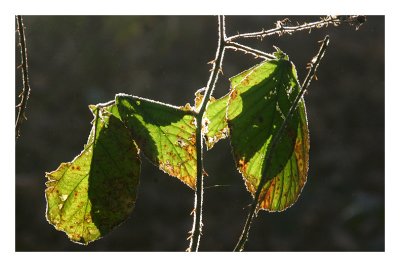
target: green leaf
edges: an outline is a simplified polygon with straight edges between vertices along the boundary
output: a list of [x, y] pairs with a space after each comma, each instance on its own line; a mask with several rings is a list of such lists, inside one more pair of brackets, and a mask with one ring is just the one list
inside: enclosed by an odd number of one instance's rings
[[279, 47], [275, 46], [274, 47], [276, 51], [276, 52], [273, 53], [274, 57], [276, 57], [278, 59], [289, 60], [289, 58]]
[[116, 96], [116, 104], [121, 117], [128, 129], [130, 130], [135, 141], [148, 159], [166, 173], [179, 179], [190, 187], [194, 189], [196, 185], [196, 122], [189, 106], [181, 107], [177, 107], [138, 97], [120, 94]]
[[57, 229], [65, 232], [72, 241], [85, 244], [102, 237], [126, 219], [134, 207], [140, 172], [140, 161], [137, 149], [132, 140], [130, 133], [119, 119], [111, 114], [113, 107], [103, 108], [91, 107], [94, 117], [92, 129], [87, 142], [82, 152], [70, 162], [61, 164], [56, 171], [47, 173], [46, 191], [47, 207], [46, 216], [48, 220]]
[[[207, 148], [209, 150], [220, 140], [225, 138], [229, 136], [229, 130], [226, 117], [226, 111], [229, 98], [229, 93], [219, 99], [211, 98], [207, 106], [205, 114], [203, 118], [203, 131]], [[200, 90], [195, 93], [195, 107], [198, 108], [204, 96], [202, 91]]]
[[[280, 183], [288, 183], [288, 178], [293, 187], [290, 192], [295, 191], [299, 194], [304, 183], [298, 182], [296, 186], [294, 180], [305, 180], [307, 176], [301, 177], [306, 161], [308, 167], [308, 151], [301, 151], [307, 154], [307, 161], [303, 156], [303, 170], [294, 174], [288, 166], [289, 162], [298, 161], [294, 154], [296, 140], [300, 134], [300, 140], [308, 144], [308, 133], [303, 130], [299, 134], [299, 126], [302, 130], [303, 122], [300, 117], [306, 113], [298, 109], [288, 122], [287, 126], [271, 156], [271, 163], [265, 167], [266, 156], [269, 151], [272, 140], [277, 133], [296, 96], [299, 92], [299, 86], [294, 67], [283, 54], [279, 60], [266, 61], [230, 79], [231, 83], [231, 89], [228, 107], [227, 115], [231, 138], [231, 144], [237, 168], [243, 175], [247, 189], [254, 194], [261, 180], [262, 174], [266, 175], [270, 189], [274, 180], [277, 188], [276, 190], [281, 190]], [[285, 209], [295, 201], [298, 197], [291, 196], [271, 204], [261, 205], [260, 208], [267, 209], [272, 211]], [[278, 180], [283, 171], [286, 179]], [[301, 137], [303, 133], [307, 140]]]
[[265, 184], [260, 195], [258, 208], [270, 211], [283, 211], [295, 203], [300, 195], [303, 188], [307, 180], [307, 176], [309, 160], [309, 136], [304, 99], [298, 104], [298, 113], [300, 114], [300, 118], [294, 150], [284, 168], [281, 172]]

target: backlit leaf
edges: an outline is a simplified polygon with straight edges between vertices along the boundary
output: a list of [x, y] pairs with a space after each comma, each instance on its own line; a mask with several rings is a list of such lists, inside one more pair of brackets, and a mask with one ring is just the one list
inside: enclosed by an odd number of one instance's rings
[[[298, 111], [300, 114], [300, 123], [298, 127], [297, 135], [294, 150], [283, 170], [272, 179], [266, 183], [260, 195], [259, 202], [259, 209], [264, 209], [270, 211], [282, 211], [294, 204], [297, 200], [307, 180], [307, 176], [309, 160], [309, 135], [304, 102], [302, 99], [298, 106]], [[254, 190], [254, 186], [250, 188]], [[252, 191], [253, 195], [256, 191]]]
[[190, 106], [181, 107], [177, 107], [138, 97], [120, 94], [116, 96], [116, 104], [121, 117], [125, 124], [130, 130], [135, 141], [150, 161], [162, 170], [170, 175], [178, 178], [193, 189], [196, 185], [196, 124], [194, 116], [188, 112]]
[[[287, 189], [289, 193], [270, 203], [263, 204], [259, 207], [273, 211], [282, 210], [295, 202], [305, 182], [308, 163], [308, 135], [307, 124], [302, 120], [305, 115], [305, 109], [298, 109], [288, 122], [287, 126], [271, 156], [271, 163], [265, 167], [266, 155], [270, 148], [272, 140], [276, 135], [286, 116], [294, 99], [299, 92], [299, 85], [294, 67], [287, 57], [281, 57], [281, 59], [266, 61], [230, 79], [231, 83], [231, 90], [229, 99], [227, 115], [233, 153], [238, 170], [242, 173], [247, 189], [254, 195], [263, 173], [267, 176], [269, 191], [276, 184], [274, 191], [283, 189], [278, 184], [294, 186]], [[302, 170], [295, 173], [293, 164], [300, 165], [301, 158], [303, 166]], [[264, 197], [272, 198], [271, 194]], [[303, 157], [296, 157], [297, 153]], [[295, 154], [295, 143], [297, 150]]]
[[[204, 135], [207, 148], [209, 150], [220, 140], [226, 138], [229, 134], [229, 130], [226, 118], [226, 111], [229, 98], [229, 94], [226, 95], [218, 99], [211, 97], [206, 110], [205, 114], [203, 118], [203, 128], [206, 128]], [[199, 90], [195, 95], [195, 105], [197, 109], [203, 98], [203, 92]]]
[[134, 208], [140, 172], [140, 161], [136, 147], [133, 142], [129, 131], [118, 118], [111, 114], [113, 107], [101, 108], [91, 107], [94, 116], [93, 125], [86, 145], [81, 153], [70, 162], [61, 164], [57, 170], [46, 174], [47, 179], [45, 192], [47, 201], [47, 207], [46, 216], [48, 220], [57, 229], [65, 232], [72, 241], [85, 244], [102, 237], [126, 219]]

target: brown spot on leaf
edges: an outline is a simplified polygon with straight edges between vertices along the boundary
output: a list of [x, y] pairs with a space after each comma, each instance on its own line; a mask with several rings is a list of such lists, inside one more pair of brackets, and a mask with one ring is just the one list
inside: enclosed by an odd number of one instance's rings
[[189, 139], [187, 140], [189, 140], [191, 144], [195, 145], [196, 143], [196, 133], [192, 133]]
[[275, 190], [276, 181], [277, 177], [276, 177], [272, 179], [268, 187], [263, 189], [260, 195], [259, 202], [259, 209], [272, 210], [272, 203], [273, 201], [272, 196]]
[[254, 194], [256, 190], [255, 189], [254, 185], [248, 181], [246, 178], [245, 183], [247, 190], [253, 194]]
[[249, 84], [249, 76], [247, 76], [241, 81], [241, 85], [246, 86], [250, 85]]
[[184, 147], [184, 150], [191, 155], [195, 154], [195, 147], [191, 145], [188, 145]]
[[248, 161], [247, 163], [244, 158], [240, 158], [242, 159], [239, 159], [238, 164], [238, 166], [242, 173], [246, 173], [248, 165]]
[[230, 96], [231, 100], [237, 99], [236, 98], [238, 94], [237, 90], [233, 90]]

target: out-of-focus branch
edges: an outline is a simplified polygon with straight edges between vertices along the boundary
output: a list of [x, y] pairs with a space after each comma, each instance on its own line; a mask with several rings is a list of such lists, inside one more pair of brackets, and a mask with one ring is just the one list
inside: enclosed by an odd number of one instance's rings
[[20, 103], [16, 106], [18, 109], [18, 113], [16, 121], [15, 129], [16, 133], [16, 138], [18, 139], [20, 132], [21, 126], [24, 119], [26, 120], [25, 112], [30, 93], [30, 88], [28, 74], [27, 52], [25, 35], [23, 22], [22, 17], [19, 15], [16, 17], [17, 21], [17, 29], [19, 37], [19, 42], [21, 57], [21, 64], [23, 84], [22, 92], [19, 96], [21, 99]]

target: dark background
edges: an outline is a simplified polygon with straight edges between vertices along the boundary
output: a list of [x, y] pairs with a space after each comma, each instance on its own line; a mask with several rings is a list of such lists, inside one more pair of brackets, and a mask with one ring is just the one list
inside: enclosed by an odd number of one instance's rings
[[[55, 230], [45, 219], [44, 172], [55, 170], [61, 162], [70, 161], [81, 151], [90, 131], [92, 116], [87, 105], [112, 100], [115, 94], [122, 92], [178, 105], [193, 101], [193, 93], [206, 85], [211, 65], [206, 64], [214, 58], [217, 42], [217, 18], [210, 16], [135, 16], [131, 17], [63, 16], [24, 16], [32, 91], [27, 110], [28, 121], [23, 124], [22, 135], [16, 143], [16, 251], [67, 251], [71, 250], [92, 251], [184, 251], [188, 246], [187, 233], [192, 227], [193, 192], [179, 181], [161, 172], [146, 160], [142, 160], [141, 182], [135, 210], [127, 221], [102, 239], [86, 246], [71, 243], [64, 233]], [[300, 81], [305, 78], [306, 65], [317, 52], [320, 40], [328, 33], [331, 39], [330, 46], [318, 72], [318, 80], [313, 82], [305, 98], [307, 106], [311, 143], [308, 181], [297, 203], [283, 213], [260, 212], [252, 228], [246, 250], [251, 251], [384, 251], [384, 16], [368, 16], [366, 22], [358, 31], [347, 25], [266, 38], [262, 41], [246, 40], [241, 42], [271, 53], [275, 44], [288, 54], [297, 67]], [[228, 140], [222, 140], [210, 151], [205, 152], [206, 186], [227, 185], [205, 189], [203, 237], [199, 248], [203, 251], [231, 251], [240, 234], [251, 198], [234, 166]], [[273, 28], [275, 22], [288, 16], [227, 16], [227, 35]], [[228, 78], [259, 62], [251, 56], [229, 50], [225, 54], [223, 74], [214, 95], [221, 96], [229, 90]], [[318, 17], [289, 17], [292, 23], [318, 20]], [[16, 73], [16, 101], [22, 85], [19, 69]], [[20, 64], [19, 50], [16, 45], [16, 66]]]

